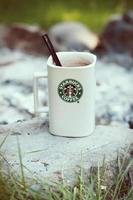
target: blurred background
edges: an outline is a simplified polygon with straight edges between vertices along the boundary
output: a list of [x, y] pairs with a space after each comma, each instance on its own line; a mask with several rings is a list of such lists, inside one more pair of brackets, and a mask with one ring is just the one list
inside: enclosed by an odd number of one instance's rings
[[[127, 0], [66, 0], [25, 0], [21, 1], [17, 0], [0, 0], [0, 124], [5, 124], [13, 122], [26, 120], [34, 117], [33, 106], [33, 73], [36, 71], [47, 72], [46, 63], [49, 54], [45, 45], [42, 40], [42, 34], [47, 31], [57, 51], [88, 51], [97, 55], [96, 75], [97, 83], [96, 108], [96, 116], [97, 124], [108, 124], [123, 125], [127, 127], [133, 128], [133, 92], [132, 88], [133, 78], [133, 0]], [[41, 105], [48, 105], [48, 100], [47, 81], [45, 82], [39, 82], [39, 86], [40, 90], [39, 95]]]
[[80, 21], [84, 23], [95, 32], [101, 32], [104, 26], [112, 13], [124, 13], [133, 8], [133, 1], [131, 0], [81, 0], [83, 1], [77, 0], [67, 0], [69, 1], [63, 0], [27, 0], [20, 1], [18, 0], [0, 0], [0, 22], [3, 23], [21, 22], [25, 23], [34, 24], [38, 24], [42, 27], [46, 29], [50, 27], [52, 25], [60, 21], [68, 21], [72, 20], [76, 21]]

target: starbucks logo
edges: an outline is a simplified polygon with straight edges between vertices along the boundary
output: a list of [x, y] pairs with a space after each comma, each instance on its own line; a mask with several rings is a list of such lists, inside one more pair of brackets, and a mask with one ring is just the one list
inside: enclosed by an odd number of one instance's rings
[[58, 93], [61, 99], [67, 102], [71, 103], [75, 102], [79, 103], [79, 99], [80, 99], [83, 93], [83, 88], [81, 84], [76, 80], [72, 79], [67, 79], [65, 80], [64, 80], [59, 84], [58, 89]]

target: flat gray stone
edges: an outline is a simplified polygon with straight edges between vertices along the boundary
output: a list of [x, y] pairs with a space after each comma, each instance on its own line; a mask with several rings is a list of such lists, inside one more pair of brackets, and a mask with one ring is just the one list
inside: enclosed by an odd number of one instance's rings
[[85, 169], [89, 169], [90, 167], [101, 163], [105, 155], [107, 162], [115, 159], [118, 151], [123, 152], [133, 141], [133, 130], [126, 128], [122, 126], [97, 126], [93, 134], [90, 136], [82, 138], [69, 138], [54, 136], [48, 133], [48, 122], [46, 116], [39, 118], [35, 118], [31, 120], [12, 124], [8, 125], [0, 125], [0, 145], [6, 136], [7, 137], [1, 149], [9, 164], [19, 173], [20, 168], [18, 152], [17, 137], [20, 144], [21, 151], [23, 164], [27, 169], [25, 169], [25, 173], [26, 177], [31, 177], [36, 176], [40, 178], [46, 178], [51, 180], [61, 178], [63, 171], [64, 176], [71, 181], [73, 172], [74, 171], [78, 170], [82, 162], [82, 164]]

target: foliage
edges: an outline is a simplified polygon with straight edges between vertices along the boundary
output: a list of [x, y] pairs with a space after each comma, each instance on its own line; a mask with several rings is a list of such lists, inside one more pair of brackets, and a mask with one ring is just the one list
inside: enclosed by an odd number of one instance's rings
[[129, 9], [133, 8], [133, 4], [132, 0], [91, 0], [71, 0], [65, 1], [67, 0], [50, 0], [52, 1], [44, 0], [25, 0], [21, 1], [17, 0], [0, 0], [0, 21], [3, 23], [19, 22], [26, 23], [35, 24], [39, 24], [44, 28], [49, 28], [49, 27], [57, 22], [64, 21], [68, 21], [72, 20], [76, 21], [80, 21], [84, 23], [93, 30], [98, 32], [102, 30], [103, 27], [112, 13], [119, 13], [127, 11]]

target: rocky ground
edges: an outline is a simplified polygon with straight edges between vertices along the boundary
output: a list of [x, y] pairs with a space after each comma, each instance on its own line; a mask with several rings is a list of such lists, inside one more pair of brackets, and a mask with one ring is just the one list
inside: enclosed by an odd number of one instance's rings
[[[16, 50], [12, 51], [6, 48], [0, 50], [0, 88], [0, 123], [3, 124], [10, 123], [19, 120], [26, 120], [31, 118], [34, 116], [33, 107], [33, 73], [36, 71], [46, 71], [46, 61], [47, 57], [37, 57], [26, 54]], [[132, 116], [133, 108], [133, 104], [132, 100], [133, 98], [133, 94], [132, 85], [133, 79], [132, 72], [133, 74], [133, 69], [128, 69], [124, 67], [112, 62], [108, 63], [106, 57], [102, 60], [98, 60], [96, 67], [97, 86], [96, 105], [96, 116], [98, 124], [118, 124], [120, 123], [128, 126], [129, 121], [132, 121], [133, 115]], [[48, 100], [47, 93], [47, 82], [43, 81], [40, 84], [40, 102], [42, 105], [46, 105]]]
[[[24, 168], [25, 176], [30, 178], [37, 177], [40, 179], [45, 180], [60, 180], [64, 177], [71, 183], [74, 181], [76, 173], [79, 173], [80, 167], [84, 168], [87, 174], [88, 174], [90, 167], [99, 165], [100, 167], [103, 163], [103, 159], [106, 158], [106, 162], [110, 162], [118, 157], [118, 152], [123, 154], [127, 151], [133, 140], [133, 130], [126, 128], [122, 126], [117, 127], [115, 126], [97, 126], [93, 134], [87, 137], [79, 138], [70, 138], [54, 136], [48, 133], [48, 122], [47, 117], [36, 117], [36, 118], [22, 122], [19, 122], [7, 125], [1, 125], [0, 132], [0, 141], [4, 141], [6, 135], [6, 140], [2, 146], [1, 150], [6, 157], [6, 161], [8, 161], [8, 165], [17, 172], [21, 172], [20, 162], [20, 158], [18, 152], [18, 144], [21, 152], [21, 157], [23, 164]], [[132, 145], [129, 150], [129, 155], [127, 154], [126, 156], [130, 156], [132, 151]]]

